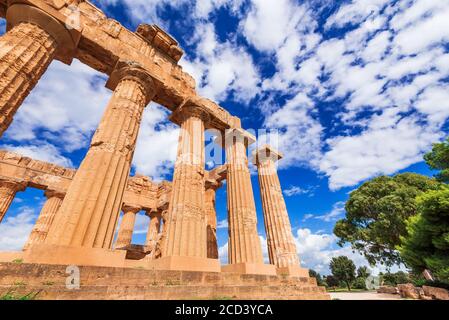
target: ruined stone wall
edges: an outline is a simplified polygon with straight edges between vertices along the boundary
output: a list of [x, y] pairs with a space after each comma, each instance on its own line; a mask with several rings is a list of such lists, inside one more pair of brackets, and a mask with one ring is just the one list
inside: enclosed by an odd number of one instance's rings
[[[22, 155], [4, 150], [0, 150], [0, 178], [8, 179], [20, 182], [24, 182], [29, 187], [45, 190], [57, 190], [61, 192], [66, 192], [76, 172], [76, 170], [29, 158]], [[152, 182], [149, 177], [137, 175], [129, 178], [126, 189], [123, 202], [127, 204], [133, 204], [137, 205], [146, 211], [157, 210], [163, 207], [168, 201], [171, 190], [171, 182], [165, 181], [159, 184]]]

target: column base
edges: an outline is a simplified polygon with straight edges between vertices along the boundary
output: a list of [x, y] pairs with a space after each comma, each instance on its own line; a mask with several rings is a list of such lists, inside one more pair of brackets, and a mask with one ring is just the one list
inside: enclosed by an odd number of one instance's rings
[[36, 244], [26, 250], [23, 254], [23, 259], [25, 263], [39, 263], [46, 264], [67, 265], [90, 266], [113, 267], [125, 267], [125, 261], [126, 251], [101, 249], [102, 248], [89, 248], [79, 247], [63, 246], [43, 244]]
[[170, 256], [166, 257], [162, 257], [161, 259], [150, 260], [149, 267], [158, 270], [164, 270], [187, 271], [217, 272], [221, 271], [220, 261], [217, 259], [212, 259], [195, 257], [177, 256]]
[[309, 269], [302, 268], [298, 266], [288, 266], [286, 267], [282, 267], [276, 268], [277, 275], [282, 276], [282, 275], [286, 275], [294, 277], [310, 277], [309, 274]]
[[220, 267], [222, 272], [231, 273], [248, 274], [265, 275], [276, 275], [276, 267], [273, 265], [259, 263], [261, 264], [253, 263], [239, 263], [235, 264], [231, 264]]

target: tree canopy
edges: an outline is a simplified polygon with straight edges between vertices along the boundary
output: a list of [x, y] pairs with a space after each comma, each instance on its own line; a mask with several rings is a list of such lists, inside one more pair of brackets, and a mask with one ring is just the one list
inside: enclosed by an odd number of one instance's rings
[[430, 191], [418, 197], [417, 202], [419, 214], [410, 218], [407, 222], [407, 227], [408, 235], [402, 237], [402, 245], [398, 247], [405, 264], [416, 272], [421, 272], [425, 269], [431, 270], [438, 279], [444, 281], [449, 281], [449, 186], [446, 185], [439, 190]]
[[402, 262], [397, 247], [401, 242], [401, 237], [407, 234], [406, 223], [407, 219], [417, 214], [416, 197], [429, 190], [436, 190], [441, 184], [434, 179], [414, 173], [404, 173], [392, 177], [386, 176], [380, 176], [366, 183], [351, 193], [346, 205], [346, 217], [336, 223], [334, 234], [340, 238], [338, 243], [342, 246], [346, 243], [350, 243], [354, 249], [362, 253], [372, 265], [379, 263], [391, 266]]
[[425, 160], [430, 167], [435, 170], [441, 170], [436, 176], [437, 179], [442, 182], [449, 183], [449, 137], [443, 142], [434, 144], [431, 152], [427, 153], [424, 157]]
[[331, 259], [330, 267], [333, 277], [339, 281], [345, 283], [349, 291], [351, 290], [351, 286], [352, 282], [356, 279], [356, 266], [352, 260], [345, 256], [338, 256], [340, 257], [335, 257]]

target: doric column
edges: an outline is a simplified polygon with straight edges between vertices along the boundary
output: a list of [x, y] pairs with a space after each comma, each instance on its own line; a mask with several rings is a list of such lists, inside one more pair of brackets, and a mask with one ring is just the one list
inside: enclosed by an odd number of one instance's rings
[[72, 181], [55, 222], [52, 226], [47, 238], [49, 244], [77, 246], [110, 249], [119, 216], [126, 184], [129, 176], [131, 164], [144, 108], [154, 96], [155, 90], [151, 77], [135, 63], [124, 63], [120, 62], [107, 83], [107, 87], [115, 90], [92, 140], [91, 146]]
[[256, 152], [254, 157], [258, 170], [259, 181], [264, 217], [270, 263], [275, 265], [286, 273], [293, 273], [290, 271], [299, 268], [299, 260], [297, 250], [292, 232], [291, 226], [281, 187], [277, 172], [276, 163], [283, 155], [266, 144]]
[[237, 129], [230, 132], [226, 135], [226, 156], [228, 168], [228, 177], [227, 184], [229, 224], [229, 264], [244, 263], [263, 263], [263, 259], [261, 245], [257, 229], [257, 218], [252, 186], [247, 157], [247, 146], [255, 142], [255, 138], [248, 133], [240, 129]]
[[131, 245], [134, 229], [136, 217], [137, 213], [142, 209], [138, 206], [128, 205], [124, 204], [122, 209], [124, 213], [121, 222], [118, 233], [117, 238], [115, 245], [115, 249], [120, 249]]
[[149, 216], [150, 220], [147, 233], [145, 246], [147, 247], [148, 251], [152, 251], [155, 249], [158, 238], [160, 232], [161, 218], [161, 213], [157, 211], [151, 211], [153, 212], [148, 212], [147, 215]]
[[225, 144], [227, 164], [227, 184], [229, 236], [228, 247], [229, 265], [224, 267], [223, 271], [238, 271], [244, 273], [258, 273], [275, 274], [275, 270], [274, 266], [264, 265], [261, 243], [258, 235], [257, 226], [257, 216], [247, 156], [247, 146], [255, 142], [255, 137], [249, 133], [241, 129], [228, 130], [225, 136]]
[[67, 30], [65, 26], [46, 13], [32, 6], [20, 4], [12, 4], [7, 11], [8, 30], [0, 39], [0, 137], [11, 123], [14, 115], [24, 100], [35, 86], [54, 58], [70, 63], [75, 48], [77, 44], [77, 32]]
[[52, 190], [48, 190], [44, 193], [47, 199], [43, 207], [28, 239], [23, 249], [25, 250], [29, 248], [35, 244], [44, 242], [46, 238], [51, 225], [53, 223], [55, 215], [56, 215], [61, 205], [65, 195], [65, 193], [58, 191]]
[[26, 183], [5, 179], [0, 178], [0, 224], [4, 217], [16, 195], [16, 193], [20, 191], [24, 191], [26, 187]]
[[163, 250], [163, 257], [175, 256], [207, 258], [206, 242], [207, 236], [204, 196], [205, 190], [204, 173], [205, 175], [204, 130], [208, 114], [202, 108], [193, 104], [184, 104], [173, 113], [171, 120], [181, 126], [177, 157], [175, 165], [171, 198], [168, 211], [167, 236]]
[[216, 231], [217, 229], [216, 201], [216, 191], [223, 185], [220, 183], [215, 183], [206, 181], [205, 202], [206, 217], [207, 229], [207, 257], [213, 259], [218, 259], [218, 247]]
[[162, 229], [160, 233], [157, 238], [156, 246], [155, 247], [153, 251], [152, 249], [151, 256], [154, 260], [155, 259], [161, 258], [162, 254], [162, 249], [164, 246], [167, 236], [167, 228], [168, 210], [166, 209], [162, 211], [161, 215]]

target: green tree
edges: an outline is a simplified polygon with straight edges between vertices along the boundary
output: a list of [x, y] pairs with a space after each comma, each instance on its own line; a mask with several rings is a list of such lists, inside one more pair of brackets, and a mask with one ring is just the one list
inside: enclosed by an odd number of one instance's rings
[[335, 288], [339, 286], [340, 283], [339, 280], [332, 275], [328, 275], [327, 277], [326, 275], [325, 281], [327, 285], [328, 288], [333, 288], [335, 291]]
[[407, 227], [408, 235], [401, 238], [403, 244], [398, 247], [400, 254], [406, 265], [411, 268], [414, 272], [421, 272], [425, 269], [431, 270], [434, 276], [443, 281], [449, 281], [449, 186], [446, 185], [437, 190], [430, 191], [418, 197], [417, 201], [419, 214], [410, 218], [407, 222]]
[[346, 205], [346, 217], [336, 223], [334, 234], [340, 238], [338, 243], [341, 247], [346, 243], [350, 243], [352, 248], [363, 254], [371, 265], [379, 263], [389, 266], [403, 262], [396, 248], [401, 242], [400, 237], [406, 235], [406, 219], [417, 214], [415, 197], [426, 191], [438, 189], [440, 183], [434, 179], [414, 173], [403, 173], [393, 177], [381, 176], [367, 182], [351, 193]]
[[320, 286], [324, 286], [325, 284], [325, 283], [321, 275], [315, 271], [311, 269], [309, 269], [309, 276], [316, 279], [317, 280], [317, 284]]
[[340, 257], [335, 257], [331, 259], [330, 267], [332, 274], [338, 281], [345, 283], [349, 291], [351, 291], [351, 283], [355, 280], [356, 276], [356, 266], [352, 260], [345, 256], [338, 256]]
[[442, 182], [449, 183], [449, 137], [443, 143], [437, 143], [433, 145], [432, 151], [425, 155], [424, 158], [427, 163], [432, 169], [437, 170], [441, 170], [436, 176], [437, 179]]
[[399, 284], [403, 284], [411, 282], [411, 280], [408, 274], [404, 272], [400, 271], [399, 271], [395, 273], [386, 272], [388, 273], [386, 273], [381, 275], [382, 281], [385, 285], [395, 286]]
[[369, 277], [371, 273], [368, 268], [369, 267], [363, 266], [362, 266], [357, 269], [357, 278], [361, 278], [365, 279]]

